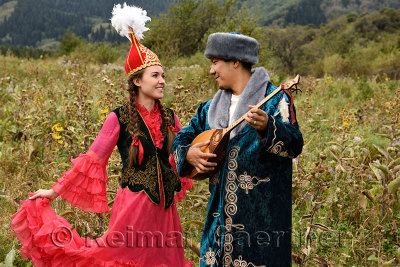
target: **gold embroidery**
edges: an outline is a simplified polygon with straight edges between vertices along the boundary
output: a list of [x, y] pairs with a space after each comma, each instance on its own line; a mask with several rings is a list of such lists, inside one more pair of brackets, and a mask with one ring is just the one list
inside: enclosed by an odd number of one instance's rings
[[273, 146], [270, 150], [270, 152], [274, 154], [278, 154], [281, 153], [282, 149], [284, 145], [283, 141], [278, 141], [277, 143], [273, 145]]
[[163, 65], [159, 62], [149, 62], [151, 63], [144, 64], [136, 68], [135, 69], [130, 71], [128, 75], [128, 76], [137, 72], [145, 68], [150, 66], [157, 65], [161, 66]]
[[233, 251], [233, 236], [231, 232], [232, 224], [232, 220], [231, 216], [235, 215], [237, 211], [237, 199], [236, 192], [238, 188], [235, 182], [237, 178], [235, 171], [238, 167], [237, 160], [239, 154], [240, 146], [233, 146], [229, 153], [228, 171], [227, 178], [227, 182], [225, 187], [226, 193], [225, 199], [226, 203], [224, 207], [225, 215], [226, 213], [225, 228], [224, 251], [223, 262], [224, 266], [228, 266], [232, 263], [232, 259], [231, 254]]
[[[244, 172], [243, 174], [238, 177], [239, 185], [240, 188], [246, 190], [246, 194], [248, 194], [249, 190], [252, 190], [254, 187], [263, 182], [268, 182], [271, 180], [267, 177], [263, 179], [262, 179], [256, 176], [251, 176], [246, 173], [248, 172]], [[254, 183], [253, 184], [253, 180], [255, 180], [258, 182]]]
[[247, 261], [243, 260], [242, 256], [240, 254], [239, 258], [234, 261], [233, 264], [234, 267], [251, 267], [249, 266], [258, 267], [265, 267], [265, 265], [260, 266], [256, 266], [256, 265], [250, 262], [251, 263], [247, 263]]
[[[142, 65], [144, 63], [143, 60], [143, 59], [139, 50], [139, 46], [140, 47], [143, 45], [139, 43], [138, 42], [136, 38], [133, 38], [131, 37], [134, 42], [135, 46], [141, 60]], [[134, 36], [133, 33], [132, 36]]]
[[139, 44], [140, 51], [143, 53], [145, 53], [145, 58], [144, 63], [146, 64], [153, 63], [159, 63], [161, 65], [159, 62], [159, 60], [156, 54], [149, 49], [145, 47], [141, 44]]
[[136, 170], [134, 167], [130, 168], [125, 168], [122, 173], [122, 179], [123, 183], [127, 183], [132, 186], [137, 185], [143, 185], [147, 189], [148, 189], [153, 196], [160, 196], [156, 191], [157, 185], [157, 179], [151, 179], [151, 177], [157, 177], [156, 159], [155, 155], [148, 160], [148, 161], [144, 170]]
[[277, 130], [275, 118], [272, 115], [274, 130], [274, 136], [271, 142], [273, 144], [266, 150], [269, 152], [273, 154], [279, 155], [279, 156], [292, 158], [294, 157], [289, 156], [288, 152], [286, 151], [282, 151], [282, 150], [284, 146], [285, 145], [283, 141], [278, 141], [278, 142], [274, 144], [274, 142], [277, 136], [276, 137], [276, 132]]
[[169, 204], [173, 202], [174, 195], [174, 191], [179, 191], [181, 183], [179, 178], [176, 173], [172, 168], [167, 168], [161, 161], [159, 162], [163, 165], [161, 169], [162, 171], [163, 186], [164, 194], [164, 201], [165, 205]]
[[207, 250], [205, 257], [205, 261], [206, 265], [212, 265], [216, 263], [216, 259], [214, 251], [210, 250], [212, 249], [210, 247], [208, 252]]

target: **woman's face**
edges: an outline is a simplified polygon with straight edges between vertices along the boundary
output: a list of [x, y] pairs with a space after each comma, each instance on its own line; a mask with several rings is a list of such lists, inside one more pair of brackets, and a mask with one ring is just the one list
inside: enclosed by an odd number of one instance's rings
[[161, 99], [163, 96], [163, 90], [165, 86], [165, 79], [164, 81], [165, 76], [162, 67], [158, 65], [150, 66], [145, 69], [142, 78], [134, 80], [135, 85], [139, 87], [139, 94], [141, 97], [148, 98], [153, 100], [157, 99]]

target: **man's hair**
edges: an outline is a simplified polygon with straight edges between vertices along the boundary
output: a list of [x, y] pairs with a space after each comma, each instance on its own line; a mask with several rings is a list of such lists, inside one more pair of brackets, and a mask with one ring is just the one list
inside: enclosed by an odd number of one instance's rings
[[239, 61], [242, 65], [244, 69], [250, 72], [251, 72], [252, 67], [253, 65], [251, 63], [245, 62], [235, 59], [221, 59], [225, 61], [225, 62], [238, 61]]

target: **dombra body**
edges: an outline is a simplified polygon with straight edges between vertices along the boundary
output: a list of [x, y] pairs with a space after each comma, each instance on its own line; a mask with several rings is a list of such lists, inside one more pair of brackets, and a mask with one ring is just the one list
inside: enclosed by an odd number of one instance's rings
[[[187, 177], [193, 179], [202, 180], [211, 177], [218, 172], [222, 164], [221, 164], [225, 157], [226, 148], [228, 144], [229, 140], [229, 133], [245, 119], [246, 114], [245, 114], [231, 125], [227, 128], [219, 129], [213, 129], [205, 131], [201, 133], [193, 140], [191, 144], [192, 146], [199, 143], [209, 141], [211, 142], [207, 145], [202, 147], [201, 151], [205, 153], [213, 153], [217, 155], [216, 157], [212, 158], [204, 158], [209, 162], [213, 162], [218, 163], [214, 170], [206, 173], [198, 173], [195, 167], [192, 171]], [[275, 95], [283, 90], [289, 90], [300, 82], [300, 75], [297, 75], [294, 79], [288, 80], [256, 105], [258, 109]]]

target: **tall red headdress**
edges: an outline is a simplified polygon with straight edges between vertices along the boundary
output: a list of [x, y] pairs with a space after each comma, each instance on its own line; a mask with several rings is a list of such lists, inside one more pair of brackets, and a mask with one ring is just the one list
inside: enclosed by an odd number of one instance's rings
[[125, 2], [121, 8], [120, 4], [114, 6], [111, 21], [112, 25], [120, 35], [128, 38], [131, 43], [131, 47], [125, 63], [125, 69], [127, 74], [130, 75], [139, 71], [149, 66], [156, 65], [162, 65], [156, 54], [139, 42], [143, 37], [143, 32], [149, 30], [145, 26], [146, 22], [151, 20], [146, 11], [140, 8], [133, 6], [128, 6]]

